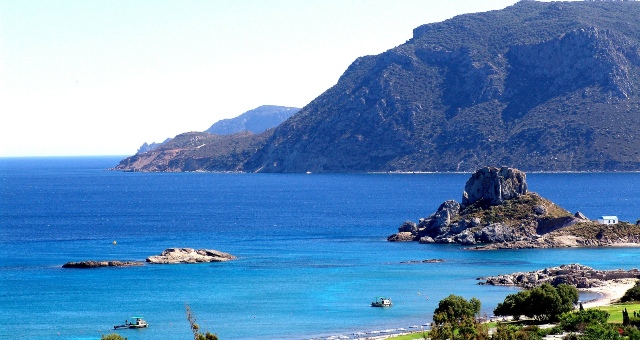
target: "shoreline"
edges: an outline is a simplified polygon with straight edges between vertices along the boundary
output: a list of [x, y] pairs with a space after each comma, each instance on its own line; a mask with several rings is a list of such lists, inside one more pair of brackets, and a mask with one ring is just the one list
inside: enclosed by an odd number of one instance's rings
[[611, 305], [622, 297], [627, 290], [635, 286], [637, 279], [626, 278], [624, 279], [617, 279], [605, 281], [603, 286], [595, 287], [593, 288], [579, 289], [579, 291], [591, 292], [600, 294], [601, 298], [583, 303], [583, 308], [590, 308]]
[[[629, 278], [623, 279], [616, 279], [604, 281], [604, 285], [598, 287], [577, 289], [581, 292], [590, 292], [600, 294], [599, 298], [582, 303], [585, 309], [611, 305], [621, 298], [627, 290], [635, 286], [637, 279]], [[357, 332], [348, 335], [344, 334], [310, 338], [313, 340], [352, 339], [373, 340], [379, 340], [388, 339], [397, 336], [422, 332], [416, 328], [419, 326], [413, 326], [408, 328], [401, 328], [382, 330], [377, 331]], [[424, 324], [422, 327], [426, 328]]]

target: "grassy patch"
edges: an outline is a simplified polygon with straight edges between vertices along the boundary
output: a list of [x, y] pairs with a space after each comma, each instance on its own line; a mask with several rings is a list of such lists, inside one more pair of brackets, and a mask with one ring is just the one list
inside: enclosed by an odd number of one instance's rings
[[596, 222], [586, 222], [584, 223], [579, 223], [563, 229], [561, 233], [565, 233], [585, 238], [586, 239], [611, 240], [616, 240], [622, 238], [635, 237], [640, 234], [640, 226], [623, 222], [613, 225], [601, 225]]
[[610, 323], [622, 323], [622, 311], [626, 308], [630, 315], [633, 316], [633, 311], [640, 312], [640, 302], [631, 302], [629, 303], [615, 304], [607, 306], [595, 307], [594, 308], [608, 312], [610, 315], [608, 321]]
[[388, 339], [397, 340], [406, 340], [425, 339], [424, 334], [428, 334], [427, 332], [423, 333], [424, 332], [416, 332], [418, 333], [413, 333], [409, 334], [396, 336], [395, 337], [391, 337]]
[[525, 220], [535, 220], [538, 218], [533, 211], [533, 207], [539, 205], [543, 206], [548, 210], [545, 218], [550, 219], [571, 216], [569, 212], [559, 207], [550, 201], [541, 197], [535, 193], [530, 193], [514, 199], [506, 200], [503, 204], [495, 206], [485, 206], [481, 202], [477, 202], [465, 208], [461, 214], [461, 218], [470, 219], [474, 217], [478, 217], [484, 222], [494, 223], [517, 224]]

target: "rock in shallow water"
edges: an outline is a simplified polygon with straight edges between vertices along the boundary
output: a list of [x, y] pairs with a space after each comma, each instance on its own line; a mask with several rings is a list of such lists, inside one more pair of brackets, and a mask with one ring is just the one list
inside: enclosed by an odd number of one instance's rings
[[196, 250], [192, 248], [170, 248], [165, 250], [159, 255], [155, 256], [151, 256], [146, 259], [147, 262], [155, 264], [166, 264], [189, 263], [218, 262], [222, 262], [234, 259], [236, 259], [236, 257], [228, 253], [221, 252], [216, 250], [212, 250], [204, 249]]
[[89, 268], [110, 267], [122, 267], [141, 266], [145, 263], [138, 261], [98, 261], [88, 260], [90, 261], [70, 262], [65, 263], [62, 267], [65, 268], [74, 268], [85, 269]]

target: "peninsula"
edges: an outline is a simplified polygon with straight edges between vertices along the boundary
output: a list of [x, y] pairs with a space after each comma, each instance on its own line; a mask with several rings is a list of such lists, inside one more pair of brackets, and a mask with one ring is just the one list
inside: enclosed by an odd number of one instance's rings
[[603, 246], [634, 244], [640, 244], [640, 226], [622, 222], [604, 225], [589, 219], [580, 212], [573, 214], [535, 193], [528, 190], [525, 173], [517, 169], [505, 167], [483, 167], [471, 175], [465, 186], [461, 203], [454, 200], [449, 200], [441, 204], [435, 213], [428, 217], [420, 219], [418, 223], [407, 221], [400, 226], [397, 233], [388, 237], [388, 241], [418, 241], [422, 243], [456, 243], [480, 249], [504, 249]]

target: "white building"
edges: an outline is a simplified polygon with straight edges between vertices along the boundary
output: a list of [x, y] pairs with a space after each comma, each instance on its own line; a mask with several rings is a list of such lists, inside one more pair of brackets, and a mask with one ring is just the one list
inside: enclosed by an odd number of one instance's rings
[[602, 216], [601, 218], [597, 220], [598, 223], [607, 225], [610, 224], [617, 224], [618, 222], [618, 217], [616, 216]]

